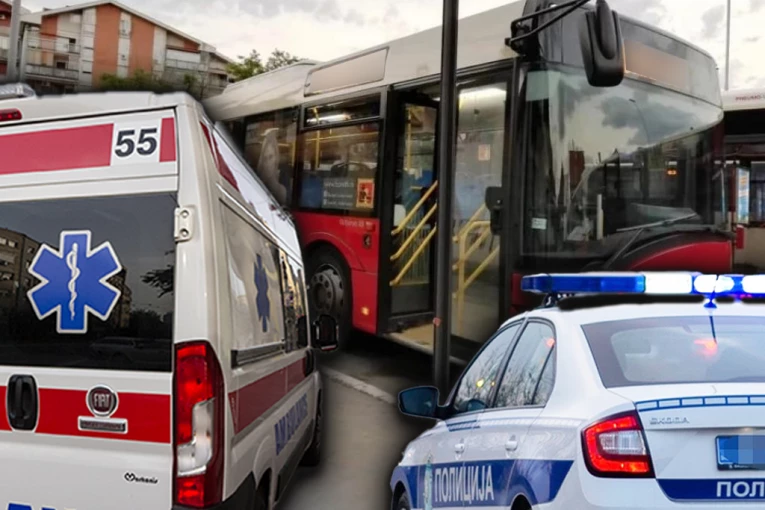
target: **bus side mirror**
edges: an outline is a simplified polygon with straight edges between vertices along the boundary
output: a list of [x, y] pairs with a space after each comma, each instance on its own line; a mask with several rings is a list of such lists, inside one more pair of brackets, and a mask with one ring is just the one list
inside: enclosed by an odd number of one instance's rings
[[625, 67], [624, 46], [618, 13], [612, 11], [605, 0], [598, 0], [594, 11], [587, 11], [580, 21], [580, 42], [585, 70], [590, 85], [597, 87], [611, 87], [619, 85], [625, 76]]
[[485, 205], [490, 213], [490, 226], [492, 234], [497, 235], [501, 233], [501, 221], [503, 204], [502, 189], [501, 187], [488, 187], [485, 192]]
[[323, 314], [313, 323], [313, 346], [318, 348], [324, 352], [334, 351], [338, 348], [339, 336], [339, 327], [336, 319], [329, 315]]

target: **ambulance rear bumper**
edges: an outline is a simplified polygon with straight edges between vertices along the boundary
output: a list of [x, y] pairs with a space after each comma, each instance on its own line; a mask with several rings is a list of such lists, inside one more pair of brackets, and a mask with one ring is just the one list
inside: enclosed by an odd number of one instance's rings
[[[205, 510], [252, 510], [255, 506], [255, 501], [256, 485], [254, 477], [251, 473], [233, 494], [224, 501], [217, 505], [210, 507]], [[190, 507], [173, 505], [172, 510], [197, 510]]]

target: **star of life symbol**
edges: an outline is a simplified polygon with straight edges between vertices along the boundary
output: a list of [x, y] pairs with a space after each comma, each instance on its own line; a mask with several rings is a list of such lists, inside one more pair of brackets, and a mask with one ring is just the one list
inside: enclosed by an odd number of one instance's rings
[[106, 242], [91, 251], [91, 231], [63, 231], [60, 235], [60, 252], [45, 244], [41, 245], [29, 268], [29, 273], [42, 281], [29, 291], [27, 295], [38, 318], [42, 320], [54, 313], [57, 313], [57, 332], [62, 333], [87, 333], [88, 315], [92, 314], [103, 320], [107, 320], [122, 293], [106, 281], [121, 271], [122, 267], [110, 243]]

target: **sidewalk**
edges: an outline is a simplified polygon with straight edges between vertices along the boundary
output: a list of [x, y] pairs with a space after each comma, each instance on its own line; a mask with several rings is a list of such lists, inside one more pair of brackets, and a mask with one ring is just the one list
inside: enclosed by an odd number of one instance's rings
[[411, 421], [401, 416], [395, 406], [343, 385], [325, 376], [324, 440], [322, 465], [316, 469], [300, 468], [287, 488], [285, 496], [279, 505], [279, 510], [388, 510], [390, 506], [389, 480], [393, 469], [400, 460], [406, 444], [431, 425], [426, 421]]

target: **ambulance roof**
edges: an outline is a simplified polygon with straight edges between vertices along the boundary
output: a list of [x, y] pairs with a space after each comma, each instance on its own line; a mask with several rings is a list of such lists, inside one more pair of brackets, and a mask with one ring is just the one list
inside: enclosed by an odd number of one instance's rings
[[[150, 92], [106, 92], [104, 93], [88, 93], [17, 98], [0, 100], [0, 110], [17, 109], [22, 113], [22, 123], [33, 121], [50, 120], [77, 117], [83, 117], [141, 110], [147, 110], [185, 105], [199, 105], [192, 97], [184, 93], [157, 94]], [[12, 124], [14, 122], [6, 122], [2, 125]]]

